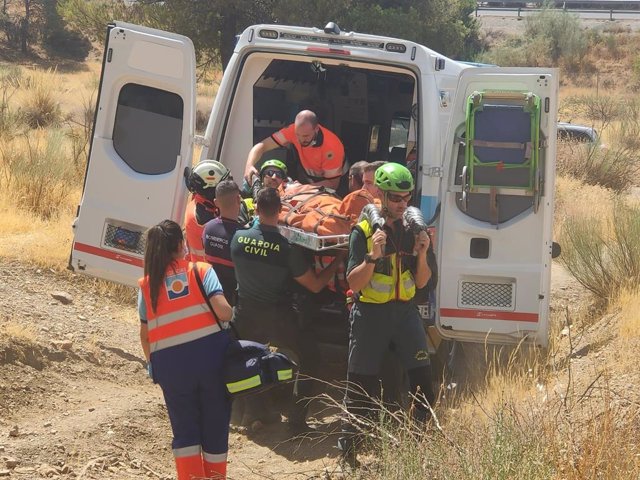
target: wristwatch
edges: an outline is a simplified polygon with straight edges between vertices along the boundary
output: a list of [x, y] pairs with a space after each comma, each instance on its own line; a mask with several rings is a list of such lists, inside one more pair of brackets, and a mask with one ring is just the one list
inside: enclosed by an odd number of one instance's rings
[[367, 264], [372, 264], [376, 263], [377, 259], [374, 259], [368, 252], [364, 257], [364, 262]]

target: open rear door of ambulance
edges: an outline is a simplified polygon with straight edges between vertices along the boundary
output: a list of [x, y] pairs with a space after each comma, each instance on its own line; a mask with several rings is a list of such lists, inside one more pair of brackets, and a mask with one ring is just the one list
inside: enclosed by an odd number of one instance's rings
[[507, 68], [468, 68], [461, 73], [445, 148], [438, 249], [440, 264], [440, 276], [436, 326], [443, 337], [463, 341], [508, 344], [523, 341], [545, 346], [547, 342], [552, 242], [552, 225], [555, 167], [558, 70]]
[[74, 238], [69, 268], [77, 272], [129, 285], [135, 285], [142, 272], [145, 230], [164, 219], [173, 219], [181, 224], [186, 200], [186, 189], [183, 179], [183, 171], [191, 162], [195, 117], [195, 55], [192, 42], [187, 37], [118, 22], [108, 27], [96, 113], [82, 198], [74, 224]]

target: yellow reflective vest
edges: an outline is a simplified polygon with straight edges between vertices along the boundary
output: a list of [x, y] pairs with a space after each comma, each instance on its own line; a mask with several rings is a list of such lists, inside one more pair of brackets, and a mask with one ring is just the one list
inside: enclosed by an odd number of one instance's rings
[[[414, 297], [416, 289], [413, 274], [409, 269], [403, 269], [401, 258], [396, 252], [384, 258], [390, 267], [383, 273], [378, 271], [377, 265], [369, 282], [360, 292], [359, 301], [367, 303], [386, 303], [390, 301], [409, 301]], [[373, 229], [367, 220], [363, 220], [356, 225], [364, 233], [367, 243], [367, 251], [372, 251], [372, 239]]]

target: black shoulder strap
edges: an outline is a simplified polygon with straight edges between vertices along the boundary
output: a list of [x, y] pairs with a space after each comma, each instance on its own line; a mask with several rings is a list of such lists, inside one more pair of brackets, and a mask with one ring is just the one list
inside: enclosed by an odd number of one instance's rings
[[[195, 277], [200, 291], [210, 310], [220, 330], [223, 330], [224, 328], [218, 318], [212, 306], [209, 298], [204, 288], [197, 264], [191, 262], [190, 265], [194, 272]], [[237, 331], [233, 323], [229, 322], [230, 327], [237, 339], [241, 339], [240, 338]]]

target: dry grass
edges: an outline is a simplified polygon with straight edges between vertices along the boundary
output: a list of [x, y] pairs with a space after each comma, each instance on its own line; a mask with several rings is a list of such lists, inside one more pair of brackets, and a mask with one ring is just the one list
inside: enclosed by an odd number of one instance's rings
[[636, 345], [640, 336], [640, 292], [637, 290], [623, 290], [620, 294], [611, 310], [617, 311], [620, 318], [619, 331], [620, 338], [628, 344]]
[[25, 260], [42, 267], [48, 267], [60, 271], [66, 268], [70, 251], [72, 236], [71, 225], [76, 211], [71, 206], [79, 200], [79, 188], [73, 194], [69, 196], [67, 206], [58, 216], [50, 219], [44, 219], [23, 209], [17, 208], [13, 198], [6, 191], [0, 194], [0, 229], [3, 233], [0, 237], [0, 257]]
[[567, 217], [564, 222], [560, 235], [560, 242], [563, 248], [561, 261], [578, 282], [594, 294], [595, 298], [604, 304], [614, 301], [623, 289], [637, 285], [640, 280], [640, 209], [635, 202], [629, 203], [622, 197], [616, 197], [609, 212], [602, 216], [592, 213]]
[[16, 101], [19, 102], [20, 108], [27, 124], [32, 128], [39, 128], [52, 126], [56, 127], [60, 126], [64, 119], [63, 112], [58, 97], [58, 93], [61, 88], [61, 80], [57, 75], [55, 70], [34, 70], [22, 75], [20, 79], [19, 90]]
[[[550, 356], [542, 352], [512, 353], [505, 362], [493, 363], [484, 385], [472, 393], [463, 394], [438, 406], [435, 411], [439, 422], [432, 422], [425, 431], [418, 428], [404, 415], [384, 410], [380, 420], [367, 429], [371, 440], [368, 454], [363, 455], [364, 467], [354, 472], [349, 478], [385, 479], [390, 478], [417, 479], [429, 478], [464, 479], [562, 479], [569, 480], [638, 478], [640, 467], [638, 460], [638, 394], [622, 391], [609, 368], [609, 361], [572, 363], [578, 351], [578, 340], [567, 337], [558, 355]], [[626, 370], [619, 367], [615, 374], [634, 372], [630, 363]], [[639, 356], [637, 351], [632, 354], [636, 362]]]
[[567, 218], [588, 218], [593, 217], [597, 219], [606, 219], [610, 214], [613, 203], [614, 195], [612, 191], [603, 187], [595, 185], [586, 185], [579, 180], [572, 177], [557, 176], [556, 181], [555, 214], [554, 219], [554, 232], [557, 235], [562, 233], [564, 224]]
[[36, 330], [32, 325], [28, 325], [14, 320], [9, 320], [0, 324], [0, 333], [9, 339], [15, 342], [19, 342], [23, 344], [35, 344], [37, 341], [37, 334]]

